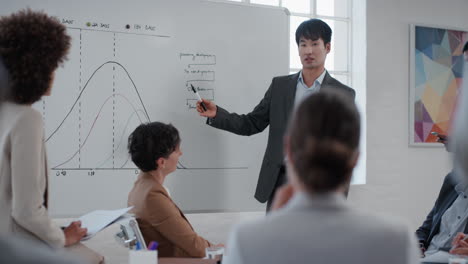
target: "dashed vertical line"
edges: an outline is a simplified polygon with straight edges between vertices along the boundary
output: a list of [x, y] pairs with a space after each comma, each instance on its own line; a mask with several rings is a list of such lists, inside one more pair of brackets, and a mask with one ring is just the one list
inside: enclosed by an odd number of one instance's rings
[[[82, 119], [82, 115], [81, 99], [80, 99], [78, 107], [79, 111], [78, 116], [79, 120], [78, 125], [78, 140], [79, 146], [78, 163], [79, 161], [78, 167], [81, 168], [81, 143], [82, 145], [81, 138]], [[82, 89], [82, 31], [80, 28], [80, 40], [79, 51], [80, 55], [79, 70], [79, 89], [78, 93], [79, 95]]]
[[[112, 116], [113, 114], [112, 121], [112, 158], [113, 168], [115, 168], [115, 96], [116, 92], [115, 85], [115, 64], [113, 67], [113, 107]], [[115, 59], [116, 43], [116, 35], [114, 32], [113, 37], [114, 37], [113, 48], [113, 55]]]
[[46, 123], [45, 119], [46, 111], [46, 106], [45, 99], [42, 99], [42, 111], [43, 127], [44, 132], [46, 127], [45, 121]]

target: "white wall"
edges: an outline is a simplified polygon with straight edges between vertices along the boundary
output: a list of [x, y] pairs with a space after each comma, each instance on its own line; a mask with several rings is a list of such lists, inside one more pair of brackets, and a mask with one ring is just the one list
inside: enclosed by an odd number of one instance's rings
[[352, 187], [348, 200], [368, 210], [390, 214], [407, 219], [412, 227], [416, 228], [420, 225], [433, 204], [440, 188], [443, 178], [451, 169], [451, 160], [444, 148], [417, 148], [408, 146], [408, 128], [409, 60], [409, 24], [415, 23], [459, 28], [468, 30], [468, 0], [452, 0], [448, 1], [432, 0], [367, 0], [367, 122], [367, 184]]

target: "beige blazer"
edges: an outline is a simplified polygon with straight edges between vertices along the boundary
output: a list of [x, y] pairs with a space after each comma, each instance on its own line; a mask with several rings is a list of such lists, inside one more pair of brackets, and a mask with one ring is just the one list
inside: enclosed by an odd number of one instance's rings
[[13, 232], [29, 238], [42, 241], [53, 247], [63, 247], [65, 243], [64, 233], [49, 217], [47, 209], [47, 173], [46, 154], [44, 140], [42, 116], [29, 106], [0, 101], [0, 233], [7, 233]]
[[135, 183], [128, 197], [128, 206], [135, 206], [131, 211], [135, 214], [143, 236], [147, 244], [151, 241], [156, 241], [159, 243], [158, 252], [158, 257], [196, 257], [200, 258], [205, 256], [205, 248], [211, 246], [210, 242], [199, 236], [196, 233], [182, 212], [172, 200], [163, 186], [153, 179], [151, 175], [145, 173], [141, 173]]

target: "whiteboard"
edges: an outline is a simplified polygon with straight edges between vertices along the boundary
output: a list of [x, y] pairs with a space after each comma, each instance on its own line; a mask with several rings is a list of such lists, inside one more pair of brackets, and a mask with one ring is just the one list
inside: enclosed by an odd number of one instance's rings
[[213, 100], [219, 105], [233, 112], [244, 113], [250, 112], [263, 96], [274, 76], [289, 74], [289, 16], [285, 9], [260, 6], [249, 6], [237, 3], [192, 0], [110, 1], [66, 1], [54, 0], [32, 1], [21, 0], [2, 2], [2, 16], [27, 6], [35, 10], [43, 10], [56, 17], [67, 26], [72, 43], [69, 59], [57, 72], [51, 96], [33, 105], [43, 114], [50, 172], [50, 213], [55, 216], [72, 216], [98, 209], [114, 209], [126, 206], [127, 196], [139, 172], [127, 154], [127, 136], [142, 122], [159, 121], [172, 123], [180, 131], [182, 155], [178, 170], [167, 177], [165, 182], [174, 201], [186, 212], [235, 211], [261, 210], [265, 207], [253, 198], [266, 143], [268, 131], [247, 138], [213, 128], [205, 124], [205, 118], [199, 117], [194, 108], [195, 96], [188, 88], [191, 83], [199, 89], [201, 96]]

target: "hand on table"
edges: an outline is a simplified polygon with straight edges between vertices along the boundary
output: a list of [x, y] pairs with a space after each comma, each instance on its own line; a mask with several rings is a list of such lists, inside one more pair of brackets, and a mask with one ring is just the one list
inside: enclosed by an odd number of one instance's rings
[[87, 233], [87, 229], [81, 227], [81, 221], [74, 221], [67, 227], [63, 230], [65, 237], [66, 243], [65, 241], [65, 246], [69, 246], [74, 244], [80, 241]]

